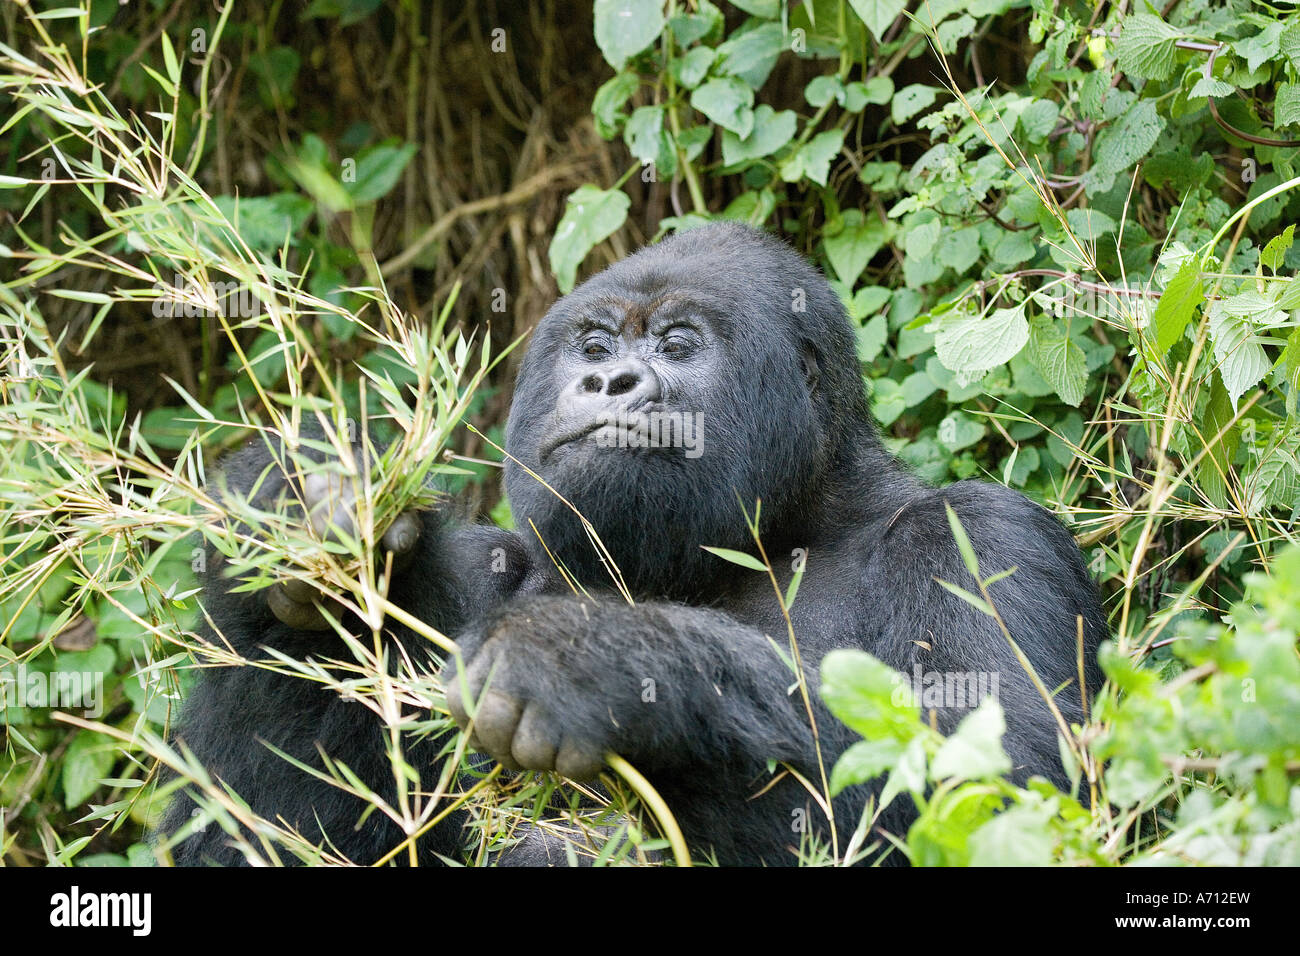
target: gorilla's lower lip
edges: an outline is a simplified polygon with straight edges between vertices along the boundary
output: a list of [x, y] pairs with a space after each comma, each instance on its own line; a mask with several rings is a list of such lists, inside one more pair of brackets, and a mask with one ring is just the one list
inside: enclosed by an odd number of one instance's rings
[[544, 462], [562, 446], [576, 442], [607, 429], [628, 434], [645, 434], [647, 430], [636, 422], [647, 412], [649, 405], [633, 412], [623, 411], [620, 418], [603, 417], [585, 422], [580, 426], [569, 428], [555, 436], [542, 442], [539, 447], [539, 461]]

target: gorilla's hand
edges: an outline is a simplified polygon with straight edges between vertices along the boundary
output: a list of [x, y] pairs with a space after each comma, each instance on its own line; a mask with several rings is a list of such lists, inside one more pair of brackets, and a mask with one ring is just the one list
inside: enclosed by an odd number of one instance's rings
[[[615, 748], [617, 725], [598, 718], [591, 709], [608, 694], [612, 675], [597, 676], [590, 654], [582, 654], [579, 649], [592, 643], [588, 620], [576, 619], [556, 602], [529, 602], [496, 615], [492, 621], [460, 640], [462, 672], [452, 660], [443, 674], [449, 711], [461, 729], [470, 728], [470, 746], [493, 757], [509, 770], [555, 771], [574, 780], [590, 780], [600, 773], [606, 751]], [[582, 657], [586, 666], [575, 667], [577, 657]]]
[[643, 772], [688, 773], [701, 767], [763, 768], [767, 759], [803, 759], [809, 751], [810, 738], [802, 708], [793, 705], [786, 673], [764, 636], [718, 611], [650, 602], [629, 606], [610, 596], [599, 604], [570, 597], [541, 596], [516, 599], [459, 639], [463, 672], [452, 662], [443, 673], [450, 714], [461, 728], [471, 727], [470, 743], [511, 769], [552, 770], [578, 781], [596, 776], [611, 750], [628, 759]]
[[[303, 480], [302, 497], [308, 519], [317, 537], [323, 541], [339, 541], [339, 536], [355, 534], [355, 492], [353, 483], [340, 475], [332, 473], [312, 473]], [[297, 630], [327, 630], [330, 626], [316, 603], [328, 599], [321, 590], [304, 580], [289, 578], [272, 586], [267, 593], [268, 605], [277, 619]], [[381, 538], [382, 549], [393, 554], [394, 569], [400, 569], [409, 561], [419, 540], [421, 527], [418, 519], [413, 512], [404, 512], [390, 525]]]

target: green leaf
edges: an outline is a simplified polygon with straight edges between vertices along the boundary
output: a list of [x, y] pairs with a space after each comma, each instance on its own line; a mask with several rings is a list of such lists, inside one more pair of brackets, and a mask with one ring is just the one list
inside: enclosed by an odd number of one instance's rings
[[706, 46], [699, 46], [692, 49], [683, 56], [675, 59], [673, 63], [674, 75], [680, 85], [688, 89], [694, 89], [704, 80], [716, 56], [716, 49]]
[[840, 229], [836, 230], [828, 228], [824, 234], [823, 244], [830, 263], [840, 281], [850, 288], [854, 285], [870, 261], [882, 247], [888, 236], [887, 229], [877, 216], [866, 217], [860, 210], [852, 209], [842, 213]]
[[830, 793], [833, 798], [846, 788], [873, 780], [892, 768], [903, 753], [903, 745], [895, 739], [860, 740], [848, 748], [835, 763], [830, 782]]
[[1278, 127], [1296, 124], [1300, 124], [1300, 83], [1283, 83], [1278, 85], [1274, 110], [1274, 126]]
[[768, 571], [767, 567], [757, 558], [747, 553], [725, 548], [702, 546], [704, 550], [709, 552], [733, 564], [753, 570], [762, 571]]
[[805, 98], [810, 105], [816, 108], [820, 108], [834, 99], [842, 106], [845, 101], [845, 87], [841, 79], [835, 74], [816, 77], [808, 83], [805, 89]]
[[919, 719], [919, 709], [903, 675], [864, 651], [838, 648], [826, 655], [821, 664], [821, 697], [833, 714], [850, 728], [868, 740], [893, 740], [905, 744], [925, 730]]
[[832, 160], [838, 155], [843, 144], [845, 130], [838, 129], [817, 134], [782, 164], [780, 172], [783, 180], [787, 182], [798, 182], [803, 177], [821, 186], [826, 185]]
[[927, 108], [933, 104], [939, 92], [938, 88], [921, 84], [912, 84], [898, 91], [894, 96], [891, 105], [891, 117], [896, 125], [901, 125], [909, 119]]
[[944, 503], [947, 519], [955, 542], [964, 564], [969, 573], [977, 580], [979, 579], [979, 567], [977, 558], [972, 545], [955, 511], [945, 499]]
[[970, 865], [974, 867], [1046, 867], [1053, 862], [1054, 839], [1049, 827], [1052, 814], [1046, 807], [1012, 806], [978, 828], [969, 839]]
[[1078, 239], [1083, 242], [1089, 242], [1094, 241], [1104, 235], [1114, 233], [1117, 227], [1116, 222], [1109, 216], [1093, 208], [1082, 209], [1076, 208], [1069, 210], [1066, 214], [1067, 222], [1071, 230]]
[[690, 100], [692, 106], [714, 123], [734, 133], [743, 139], [749, 135], [754, 125], [753, 90], [741, 80], [735, 77], [714, 78], [693, 91]]
[[1274, 325], [1285, 316], [1272, 300], [1252, 290], [1232, 297], [1213, 301], [1208, 310], [1210, 337], [1214, 347], [1214, 353], [1223, 382], [1234, 409], [1240, 397], [1267, 374], [1272, 365], [1262, 345], [1254, 339], [1256, 322], [1266, 327]]
[[376, 201], [386, 195], [394, 188], [416, 151], [416, 146], [410, 143], [401, 145], [381, 144], [363, 152], [357, 159], [355, 182], [344, 182], [343, 186], [358, 204]]
[[1078, 407], [1082, 401], [1087, 380], [1086, 358], [1082, 348], [1070, 340], [1065, 328], [1049, 317], [1037, 316], [1030, 324], [1030, 356], [1043, 378], [1066, 404]]
[[173, 85], [179, 85], [181, 69], [171, 40], [165, 30], [160, 34], [166, 72]]
[[1082, 178], [1089, 195], [1108, 189], [1116, 175], [1127, 170], [1151, 151], [1167, 122], [1158, 114], [1155, 104], [1150, 100], [1140, 100], [1133, 104], [1114, 126], [1106, 128], [1099, 134], [1094, 152], [1095, 164]]
[[1156, 335], [1156, 345], [1160, 355], [1165, 355], [1182, 337], [1197, 308], [1204, 302], [1203, 280], [1196, 256], [1188, 256], [1163, 292], [1157, 304], [1152, 321]]
[[622, 111], [624, 106], [639, 86], [639, 78], [634, 72], [626, 71], [617, 74], [598, 89], [593, 100], [592, 110], [598, 135], [607, 140], [612, 139], [626, 116]]
[[636, 109], [628, 120], [624, 132], [624, 140], [632, 155], [644, 163], [656, 161], [659, 153], [661, 132], [663, 131], [664, 107], [644, 106]]
[[1292, 245], [1296, 226], [1292, 224], [1287, 226], [1283, 232], [1269, 241], [1261, 252], [1260, 257], [1260, 263], [1277, 273], [1282, 267], [1285, 255]]
[[952, 777], [969, 780], [992, 779], [1010, 771], [1013, 765], [1001, 747], [1001, 739], [1006, 729], [1002, 708], [995, 697], [990, 696], [983, 701], [977, 709], [962, 719], [955, 731], [940, 748], [931, 762], [930, 773], [932, 779], [937, 781]]
[[114, 762], [115, 748], [112, 741], [104, 735], [81, 729], [64, 753], [61, 778], [64, 794], [64, 806], [70, 810], [84, 804], [99, 788], [103, 779], [111, 772]]
[[851, 7], [866, 26], [877, 42], [881, 42], [888, 29], [907, 6], [906, 0], [849, 0]]
[[724, 129], [722, 135], [723, 166], [731, 166], [770, 155], [786, 145], [794, 136], [797, 120], [796, 114], [790, 110], [776, 111], [764, 103], [753, 111], [753, 128], [748, 137], [742, 138], [732, 131]]
[[886, 427], [893, 423], [908, 407], [900, 385], [892, 379], [885, 377], [873, 379], [871, 400], [872, 404], [872, 413], [881, 427]]
[[630, 204], [629, 197], [619, 189], [603, 190], [594, 185], [585, 184], [568, 197], [566, 209], [550, 245], [548, 253], [552, 269], [562, 293], [571, 291], [575, 283], [577, 267], [594, 246], [609, 236], [624, 224]]
[[615, 70], [620, 70], [630, 57], [642, 51], [657, 39], [665, 25], [662, 0], [594, 0], [595, 41], [607, 61]]
[[1175, 66], [1175, 43], [1184, 34], [1155, 16], [1143, 13], [1129, 16], [1122, 22], [1120, 38], [1117, 45], [1119, 68], [1126, 73], [1142, 78], [1161, 80], [1166, 79], [1173, 73]]
[[953, 411], [940, 421], [937, 430], [937, 437], [947, 450], [954, 453], [975, 444], [983, 438], [988, 427], [960, 411]]
[[765, 19], [773, 19], [780, 13], [780, 0], [731, 0], [732, 4], [750, 14]]
[[734, 35], [717, 48], [718, 70], [725, 74], [738, 76], [754, 89], [761, 87], [771, 72], [784, 48], [784, 34], [780, 23], [767, 23], [742, 33]]
[[951, 371], [970, 374], [984, 372], [1003, 364], [1020, 352], [1029, 339], [1029, 328], [1024, 312], [1024, 304], [1020, 303], [1013, 307], [998, 309], [989, 316], [969, 315], [944, 316], [935, 337], [936, 353], [943, 365]]

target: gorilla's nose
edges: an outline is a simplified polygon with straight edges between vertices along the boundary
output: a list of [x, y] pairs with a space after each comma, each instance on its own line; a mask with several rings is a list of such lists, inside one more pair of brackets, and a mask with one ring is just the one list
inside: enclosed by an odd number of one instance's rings
[[583, 411], [592, 414], [610, 407], [632, 409], [661, 400], [661, 389], [657, 376], [646, 364], [635, 360], [628, 360], [581, 375], [564, 391], [561, 412], [571, 414]]

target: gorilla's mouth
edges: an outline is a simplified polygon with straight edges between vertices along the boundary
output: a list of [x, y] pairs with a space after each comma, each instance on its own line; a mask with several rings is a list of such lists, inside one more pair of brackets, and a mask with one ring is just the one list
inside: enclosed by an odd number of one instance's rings
[[656, 433], [652, 426], [651, 412], [661, 412], [661, 406], [647, 404], [631, 410], [625, 408], [576, 423], [569, 421], [560, 422], [554, 432], [539, 445], [539, 461], [545, 463], [559, 448], [591, 437], [597, 446], [625, 450], [653, 450], [659, 447], [654, 441]]

